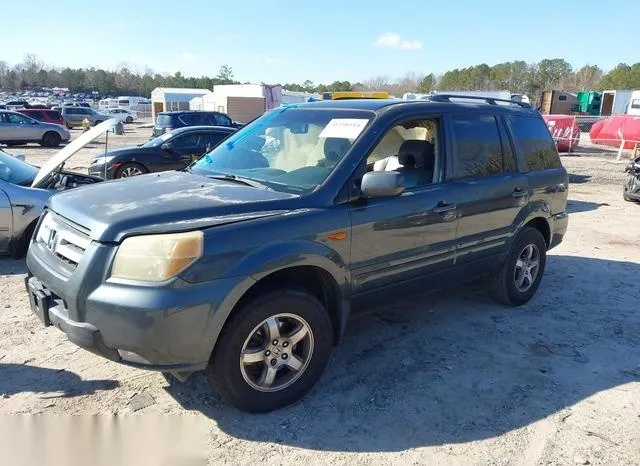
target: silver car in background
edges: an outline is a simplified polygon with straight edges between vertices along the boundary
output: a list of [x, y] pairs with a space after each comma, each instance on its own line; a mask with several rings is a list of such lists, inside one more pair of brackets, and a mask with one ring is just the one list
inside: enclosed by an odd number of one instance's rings
[[104, 181], [100, 178], [62, 170], [66, 160], [91, 141], [107, 131], [113, 131], [117, 122], [115, 119], [110, 119], [84, 133], [54, 155], [41, 168], [26, 163], [19, 157], [0, 150], [0, 255], [9, 254], [18, 257], [24, 254], [38, 219], [47, 200], [57, 192]]
[[63, 142], [69, 141], [70, 137], [69, 131], [64, 127], [57, 124], [41, 122], [20, 113], [14, 111], [4, 110], [0, 110], [0, 142], [10, 146], [31, 143], [37, 143], [45, 147], [57, 147]]

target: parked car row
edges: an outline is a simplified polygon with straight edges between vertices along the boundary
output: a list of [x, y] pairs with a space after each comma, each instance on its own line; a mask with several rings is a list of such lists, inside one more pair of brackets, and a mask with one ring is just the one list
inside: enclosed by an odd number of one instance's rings
[[58, 147], [62, 142], [70, 141], [70, 134], [66, 127], [59, 124], [42, 122], [21, 113], [7, 110], [0, 110], [0, 142], [10, 146], [24, 144], [32, 142], [37, 143], [45, 147]]

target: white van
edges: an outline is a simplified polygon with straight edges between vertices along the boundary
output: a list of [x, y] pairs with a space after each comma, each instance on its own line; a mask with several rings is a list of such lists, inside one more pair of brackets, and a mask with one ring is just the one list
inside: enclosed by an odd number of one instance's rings
[[640, 116], [640, 90], [636, 90], [632, 92], [626, 113], [630, 115], [636, 115]]
[[130, 108], [134, 108], [139, 105], [148, 104], [152, 103], [147, 98], [136, 96], [119, 96], [117, 99], [117, 107], [129, 109]]

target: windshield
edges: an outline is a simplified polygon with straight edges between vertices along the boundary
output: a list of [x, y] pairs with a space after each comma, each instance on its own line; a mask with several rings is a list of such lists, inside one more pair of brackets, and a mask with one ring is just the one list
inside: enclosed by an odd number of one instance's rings
[[373, 116], [371, 112], [352, 110], [297, 108], [286, 107], [273, 110], [241, 129], [227, 140], [202, 157], [190, 168], [192, 172], [201, 175], [233, 175], [257, 181], [278, 190], [301, 191], [311, 191], [326, 179], [362, 132]]
[[9, 183], [22, 186], [30, 186], [39, 170], [38, 168], [25, 163], [18, 159], [0, 150], [0, 179]]
[[152, 139], [142, 145], [141, 147], [159, 147], [165, 142], [172, 137], [172, 133], [164, 133], [162, 135]]

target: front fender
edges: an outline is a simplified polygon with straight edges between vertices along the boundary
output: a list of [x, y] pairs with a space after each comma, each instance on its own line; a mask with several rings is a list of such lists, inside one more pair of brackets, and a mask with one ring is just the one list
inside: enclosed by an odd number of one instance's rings
[[215, 323], [211, 326], [213, 333], [210, 341], [216, 342], [223, 327], [241, 298], [257, 283], [262, 279], [275, 272], [298, 266], [312, 266], [317, 267], [329, 273], [337, 283], [340, 293], [340, 302], [341, 306], [338, 339], [344, 330], [349, 313], [348, 297], [349, 293], [347, 270], [346, 266], [338, 253], [318, 242], [302, 240], [298, 241], [284, 241], [280, 243], [273, 243], [249, 253], [234, 265], [228, 269], [222, 282], [235, 283], [220, 303], [214, 317]]

